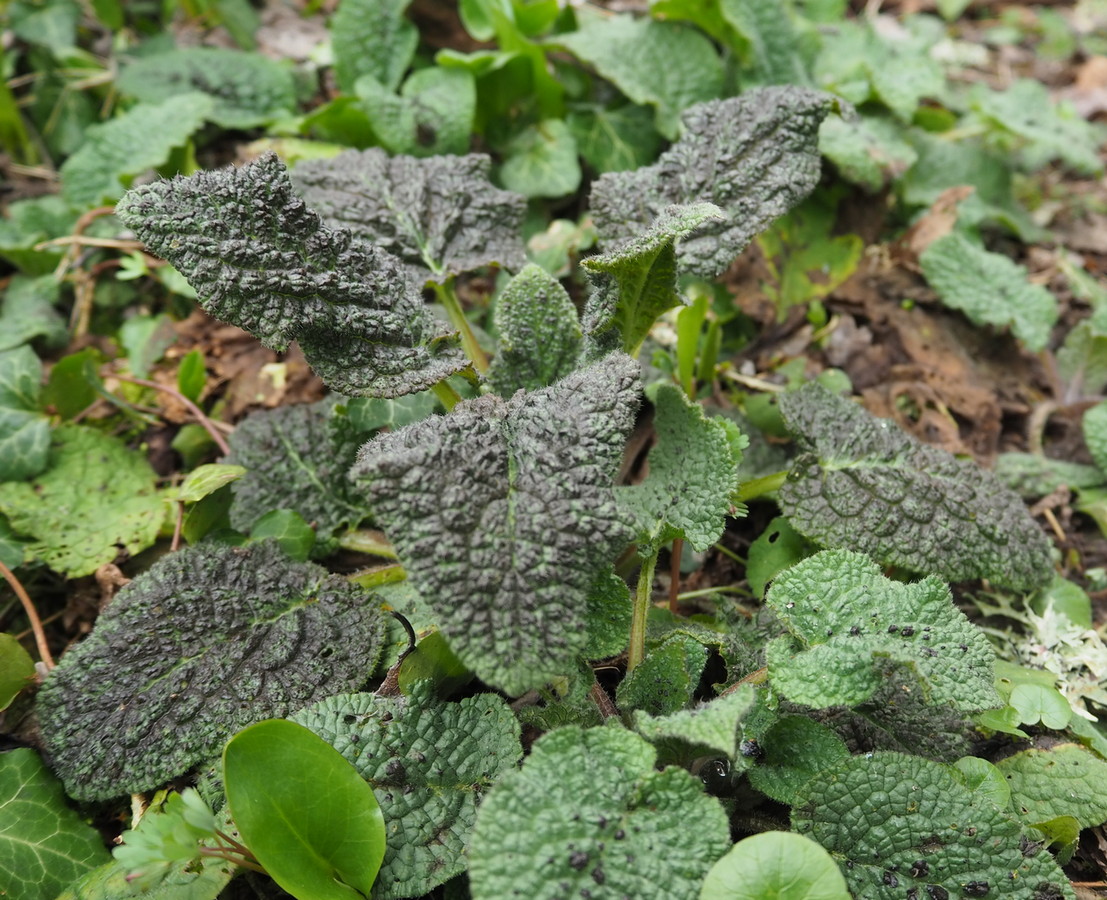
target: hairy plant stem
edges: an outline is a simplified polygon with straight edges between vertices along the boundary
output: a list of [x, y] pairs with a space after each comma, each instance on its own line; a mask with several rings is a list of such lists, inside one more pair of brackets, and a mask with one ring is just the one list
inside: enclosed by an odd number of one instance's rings
[[789, 472], [785, 470], [773, 474], [754, 479], [739, 486], [732, 498], [733, 502], [744, 502], [763, 497], [776, 491], [783, 485]]
[[447, 412], [451, 411], [462, 398], [446, 380], [438, 382], [432, 386], [431, 390], [443, 405]]
[[489, 368], [488, 357], [478, 343], [470, 325], [462, 309], [460, 301], [454, 288], [455, 276], [448, 276], [444, 284], [435, 284], [434, 289], [437, 298], [443, 306], [452, 325], [460, 334], [463, 348], [477, 371], [484, 374]]
[[643, 562], [639, 574], [634, 601], [627, 662], [627, 673], [631, 672], [644, 658], [647, 619], [652, 597], [652, 586], [659, 550], [655, 549]]

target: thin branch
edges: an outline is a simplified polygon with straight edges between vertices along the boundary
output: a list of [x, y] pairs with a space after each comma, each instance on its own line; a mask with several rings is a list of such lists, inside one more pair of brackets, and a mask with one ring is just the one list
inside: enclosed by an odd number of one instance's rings
[[4, 563], [0, 561], [0, 573], [12, 588], [22, 604], [30, 623], [41, 659], [48, 669], [52, 669], [56, 664], [49, 649], [42, 623], [32, 601], [19, 580], [14, 574]]
[[201, 425], [208, 433], [220, 449], [223, 456], [231, 454], [229, 446], [215, 425], [201, 409], [192, 401], [175, 388], [155, 382], [122, 375], [116, 374], [112, 376], [121, 381], [161, 391], [175, 398], [189, 409]]

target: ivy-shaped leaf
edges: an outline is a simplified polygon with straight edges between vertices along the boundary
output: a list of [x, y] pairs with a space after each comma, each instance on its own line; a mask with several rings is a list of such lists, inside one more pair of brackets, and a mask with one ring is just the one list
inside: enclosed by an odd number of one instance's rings
[[586, 648], [585, 603], [595, 580], [633, 535], [623, 511], [615, 502], [612, 484], [638, 404], [638, 365], [626, 355], [615, 354], [544, 389], [504, 400], [491, 394], [458, 405], [450, 415], [426, 420], [377, 438], [364, 447], [351, 474], [368, 492], [375, 517], [399, 551], [412, 583], [438, 615], [440, 628], [460, 660], [487, 682], [515, 695], [572, 669], [574, 657]]
[[0, 821], [0, 895], [27, 900], [53, 900], [64, 888], [87, 872], [111, 860], [99, 834], [68, 806], [61, 785], [48, 770], [35, 751], [27, 748], [19, 748], [0, 754], [0, 808], [4, 811]]
[[876, 419], [859, 406], [812, 382], [797, 391], [780, 395], [779, 408], [800, 449], [778, 498], [782, 508], [797, 530], [821, 544], [864, 552], [882, 563], [935, 574], [953, 582], [982, 578], [1014, 588], [1033, 588], [1048, 582], [1053, 572], [1049, 541], [1030, 516], [1019, 498], [990, 473], [917, 440], [886, 420]]
[[452, 336], [441, 333], [426, 312], [421, 292], [398, 259], [344, 230], [329, 230], [293, 191], [286, 170], [275, 154], [268, 153], [240, 169], [206, 172], [148, 185], [131, 191], [116, 208], [117, 215], [145, 241], [150, 250], [163, 256], [188, 278], [207, 311], [254, 334], [269, 346], [280, 349], [297, 339], [309, 362], [330, 386], [350, 394], [396, 396], [424, 389], [465, 367], [465, 361]]
[[38, 560], [72, 578], [93, 573], [100, 565], [114, 561], [121, 548], [132, 555], [154, 544], [167, 509], [157, 489], [157, 477], [144, 455], [130, 450], [115, 437], [82, 426], [62, 425], [53, 432], [46, 470], [30, 481], [0, 483], [0, 509], [16, 532], [34, 538], [24, 546], [27, 561]]
[[593, 185], [591, 204], [597, 230], [606, 242], [622, 242], [646, 230], [668, 205], [711, 202], [726, 214], [725, 220], [703, 228], [682, 242], [679, 253], [680, 265], [698, 276], [713, 277], [723, 271], [752, 238], [810, 193], [821, 175], [821, 159], [818, 149], [819, 126], [836, 102], [830, 95], [796, 87], [754, 89], [743, 93], [740, 97], [697, 104], [683, 112], [683, 137], [659, 158], [656, 164], [629, 172], [603, 174]]
[[350, 150], [331, 159], [304, 161], [291, 173], [296, 188], [331, 228], [344, 227], [403, 261], [419, 279], [442, 281], [447, 274], [456, 274], [496, 263], [515, 271], [525, 266], [521, 232], [526, 206], [523, 196], [493, 187], [489, 177], [491, 160], [485, 155], [439, 156], [422, 159], [406, 156], [390, 157], [378, 148], [361, 151]]
[[560, 283], [537, 265], [530, 264], [511, 280], [498, 297], [495, 309], [495, 324], [499, 337], [498, 350], [488, 374], [489, 386], [505, 399], [518, 390], [537, 390], [552, 384], [575, 369], [580, 350], [582, 335], [580, 321], [571, 299]]
[[700, 782], [683, 769], [671, 767], [659, 772], [654, 769], [656, 752], [643, 738], [617, 727], [582, 729], [570, 726], [547, 733], [535, 743], [522, 769], [504, 774], [480, 806], [470, 852], [470, 887], [474, 900], [494, 900], [522, 896], [543, 900], [572, 896], [603, 898], [633, 897], [637, 900], [695, 900], [707, 871], [730, 845], [727, 818], [717, 800], [706, 795]]
[[372, 598], [360, 589], [314, 565], [290, 561], [270, 542], [239, 548], [206, 544], [169, 554], [123, 589], [98, 619], [91, 635], [64, 655], [38, 692], [38, 710], [45, 746], [71, 797], [96, 800], [152, 789], [216, 754], [229, 735], [261, 719], [285, 716], [329, 694], [356, 688], [372, 672], [383, 641], [383, 621]]
[[215, 104], [210, 96], [196, 91], [170, 98], [158, 104], [141, 104], [106, 122], [88, 127], [79, 150], [67, 159], [60, 171], [64, 198], [74, 207], [87, 208], [118, 199], [123, 193], [125, 180], [166, 162], [172, 149], [185, 144], [211, 114]]
[[368, 510], [346, 475], [366, 437], [346, 415], [336, 412], [334, 398], [317, 403], [288, 406], [253, 413], [239, 423], [228, 441], [231, 452], [225, 462], [246, 467], [247, 473], [234, 484], [234, 502], [230, 511], [230, 523], [240, 532], [249, 533], [257, 520], [273, 510], [284, 509], [295, 511], [308, 523], [313, 523], [319, 538], [324, 541], [367, 517]]
[[646, 231], [607, 253], [583, 259], [582, 263], [594, 287], [585, 311], [585, 329], [591, 341], [602, 347], [617, 347], [635, 356], [650, 329], [661, 314], [684, 303], [676, 290], [677, 266], [677, 242], [701, 228], [708, 222], [725, 218], [718, 208], [709, 203], [698, 203], [687, 206], [672, 206], [664, 209]]
[[200, 92], [211, 97], [215, 103], [208, 117], [209, 121], [228, 129], [252, 128], [291, 114], [295, 106], [295, 91], [291, 69], [261, 54], [214, 47], [188, 47], [165, 51], [139, 59], [125, 67], [116, 82], [117, 89], [145, 103], [158, 105], [187, 92]]
[[1083, 828], [1095, 827], [1107, 820], [1107, 762], [1080, 746], [1073, 744], [1064, 744], [1047, 750], [1029, 749], [1001, 760], [996, 765], [1010, 790], [1012, 806], [1026, 823], [1036, 824], [1061, 816], [1074, 816]]
[[332, 744], [373, 788], [385, 818], [387, 838], [385, 856], [371, 895], [374, 900], [393, 900], [420, 896], [466, 869], [465, 858], [480, 796], [507, 770], [513, 769], [522, 755], [518, 722], [505, 702], [493, 694], [480, 694], [452, 704], [435, 700], [433, 684], [426, 681], [415, 684], [407, 698], [383, 698], [368, 694], [342, 694], [327, 699], [290, 717]]
[[0, 482], [24, 480], [38, 475], [47, 466], [50, 444], [50, 422], [42, 413], [40, 404], [42, 364], [29, 346], [22, 346], [0, 352]]
[[701, 406], [688, 400], [681, 389], [673, 385], [662, 384], [657, 391], [655, 401], [655, 427], [658, 442], [649, 453], [649, 475], [640, 484], [620, 489], [618, 495], [621, 503], [634, 513], [640, 524], [639, 543], [640, 551], [648, 547], [655, 550], [676, 538], [683, 538], [697, 551], [705, 551], [718, 540], [725, 526], [725, 518], [731, 508], [730, 497], [737, 486], [737, 475], [725, 427], [719, 422], [705, 417]]
[[923, 251], [919, 259], [923, 274], [947, 306], [960, 310], [974, 323], [1011, 327], [1012, 333], [1034, 352], [1044, 350], [1058, 316], [1057, 301], [1047, 289], [1028, 280], [1026, 269], [1002, 254], [992, 253], [977, 245], [961, 234], [954, 232], [935, 241]]
[[1075, 900], [1066, 875], [1017, 822], [993, 804], [985, 795], [970, 790], [949, 767], [919, 757], [890, 752], [882, 752], [847, 758], [821, 772], [805, 787], [806, 800], [792, 811], [793, 830], [817, 840], [836, 859], [854, 896], [882, 900], [904, 900], [905, 896], [936, 899], [966, 897], [1010, 898], [1016, 900]]
[[913, 669], [928, 702], [937, 705], [948, 703], [968, 713], [1001, 705], [994, 688], [994, 651], [985, 636], [954, 606], [948, 586], [932, 575], [917, 583], [905, 584], [884, 578], [878, 565], [863, 554], [838, 550], [824, 551], [806, 559], [776, 577], [765, 599], [792, 635], [771, 641], [767, 649], [769, 677], [773, 687], [791, 700], [811, 707], [856, 706], [871, 698], [883, 681], [880, 667], [888, 659]]

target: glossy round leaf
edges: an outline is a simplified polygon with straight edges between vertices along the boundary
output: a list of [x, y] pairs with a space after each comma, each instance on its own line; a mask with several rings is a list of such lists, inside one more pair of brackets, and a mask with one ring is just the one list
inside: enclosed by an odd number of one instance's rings
[[246, 728], [228, 742], [223, 755], [224, 779], [228, 803], [243, 841], [278, 884], [294, 896], [308, 900], [351, 900], [370, 893], [385, 852], [385, 822], [372, 789], [336, 750], [309, 730], [288, 720], [271, 719]]
[[713, 866], [707, 875], [700, 893], [700, 900], [849, 900], [851, 896], [839, 868], [830, 855], [817, 843], [801, 835], [785, 832], [773, 831], [755, 835], [739, 842]]

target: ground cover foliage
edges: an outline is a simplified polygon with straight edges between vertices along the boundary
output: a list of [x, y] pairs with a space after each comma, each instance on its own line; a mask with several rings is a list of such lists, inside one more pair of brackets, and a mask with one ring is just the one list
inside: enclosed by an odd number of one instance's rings
[[848, 4], [843, 0], [673, 0], [591, 6], [547, 0], [130, 3], [13, 0], [2, 13], [0, 294], [0, 893], [25, 900], [460, 898], [1074, 898], [1107, 882], [1107, 659], [1102, 602], [1107, 596], [1107, 126], [1107, 6], [1100, 0], [1038, 6], [958, 0]]

